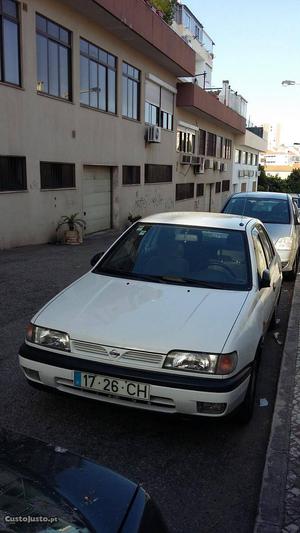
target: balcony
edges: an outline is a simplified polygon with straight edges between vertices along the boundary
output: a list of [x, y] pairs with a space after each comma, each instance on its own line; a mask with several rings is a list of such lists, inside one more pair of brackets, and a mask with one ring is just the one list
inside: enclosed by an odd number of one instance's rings
[[150, 58], [177, 77], [184, 76], [193, 76], [195, 72], [195, 54], [193, 50], [162, 19], [144, 0], [63, 0], [61, 1], [77, 11], [83, 16], [92, 20], [116, 37]]
[[202, 89], [198, 85], [191, 83], [179, 83], [177, 86], [177, 107], [181, 107], [203, 118], [214, 122], [222, 127], [226, 127], [231, 130], [234, 134], [244, 134], [246, 130], [246, 118], [239, 113], [231, 108], [219, 99], [219, 94], [217, 95]]

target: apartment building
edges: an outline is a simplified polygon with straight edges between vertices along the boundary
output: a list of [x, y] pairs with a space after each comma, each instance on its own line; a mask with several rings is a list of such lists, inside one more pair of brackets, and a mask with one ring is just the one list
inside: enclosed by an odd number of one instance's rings
[[257, 190], [258, 173], [259, 155], [265, 151], [267, 146], [267, 141], [260, 136], [248, 130], [246, 130], [245, 134], [241, 136], [237, 136], [235, 140], [234, 165], [233, 164], [232, 184], [233, 192], [252, 192]]
[[196, 57], [194, 50], [143, 0], [123, 0], [117, 3], [106, 0], [28, 0], [24, 2], [13, 0], [0, 0], [0, 23], [3, 40], [0, 58], [0, 248], [52, 241], [56, 240], [56, 227], [61, 216], [77, 212], [87, 221], [87, 234], [109, 228], [122, 228], [126, 223], [129, 214], [142, 215], [169, 210], [202, 210], [219, 211], [231, 190], [235, 136], [245, 134], [245, 117], [190, 80], [195, 74]]

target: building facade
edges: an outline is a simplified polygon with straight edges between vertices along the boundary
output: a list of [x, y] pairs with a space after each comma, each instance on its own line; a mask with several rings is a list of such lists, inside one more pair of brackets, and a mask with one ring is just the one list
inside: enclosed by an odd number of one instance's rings
[[169, 210], [197, 210], [219, 211], [232, 190], [233, 155], [236, 137], [245, 134], [245, 117], [196, 84], [188, 81], [195, 75], [196, 57], [194, 50], [175, 32], [142, 0], [123, 0], [119, 2], [103, 0], [29, 0], [22, 2], [1, 0], [0, 5], [0, 21], [3, 44], [0, 57], [0, 248], [55, 241], [57, 225], [62, 215], [77, 213], [86, 220], [86, 232], [91, 233], [105, 229], [124, 227], [130, 214], [134, 216]]
[[252, 192], [257, 191], [258, 173], [259, 155], [266, 150], [267, 144], [265, 139], [248, 130], [247, 129], [244, 135], [236, 137], [235, 145], [234, 161], [232, 179], [232, 184], [233, 192]]

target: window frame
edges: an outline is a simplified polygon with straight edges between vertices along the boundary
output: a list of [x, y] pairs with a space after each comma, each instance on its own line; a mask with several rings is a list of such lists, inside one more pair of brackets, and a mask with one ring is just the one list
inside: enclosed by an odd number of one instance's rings
[[196, 186], [196, 197], [199, 197], [204, 196], [204, 183], [197, 183]]
[[217, 139], [217, 135], [211, 132], [207, 132], [206, 152], [206, 155], [210, 157], [215, 157], [216, 155], [216, 149]]
[[[146, 95], [145, 93], [144, 110], [144, 120], [146, 125], [154, 125], [158, 126], [166, 131], [174, 131], [174, 110], [175, 105], [174, 98], [174, 93], [167, 88], [160, 84], [155, 82], [150, 79], [146, 79], [146, 83], [148, 82], [156, 85], [159, 89], [159, 107], [146, 99]], [[170, 113], [161, 108], [162, 102], [162, 89], [172, 94], [172, 102], [173, 112]], [[153, 121], [149, 122], [147, 119], [148, 115], [147, 109], [151, 110], [151, 115], [154, 108], [156, 111], [156, 120], [154, 123]], [[167, 115], [167, 126], [169, 127], [164, 127], [163, 122], [164, 124], [164, 116]]]
[[230, 191], [230, 180], [222, 180], [222, 192], [226, 192]]
[[2, 189], [1, 182], [1, 175], [0, 178], [0, 193], [21, 192], [28, 191], [27, 180], [27, 164], [26, 157], [24, 156], [2, 155], [0, 155], [0, 173], [1, 171], [1, 159], [7, 159], [20, 160], [22, 168], [21, 168], [23, 184], [24, 186], [18, 187], [20, 188], [14, 187], [16, 188], [8, 187], [9, 188], [3, 187]]
[[[2, 0], [0, 0], [0, 40], [1, 44], [0, 49], [0, 84], [6, 84], [13, 87], [22, 87], [22, 79], [21, 56], [21, 18], [20, 14], [21, 12], [20, 5], [20, 1], [13, 0], [16, 6], [16, 17], [4, 12], [2, 6]], [[4, 56], [5, 50], [4, 41], [3, 20], [7, 20], [17, 25], [18, 51], [18, 71], [19, 83], [12, 82], [5, 79], [5, 61]]]
[[[40, 35], [47, 39], [47, 67], [48, 87], [48, 91], [44, 91], [37, 88], [37, 93], [40, 95], [46, 96], [57, 99], [61, 101], [68, 102], [73, 102], [73, 91], [72, 60], [73, 40], [73, 36], [72, 31], [53, 20], [47, 17], [39, 12], [35, 12], [35, 24], [36, 46], [36, 74], [38, 74], [37, 62], [38, 56], [37, 36]], [[58, 46], [63, 47], [68, 50], [68, 66], [69, 92], [68, 90], [69, 97], [65, 98], [59, 95], [56, 95], [49, 92], [49, 41], [54, 43]], [[69, 44], [56, 38], [47, 32], [40, 30], [37, 26], [37, 17], [40, 17], [46, 20], [47, 24], [49, 22], [53, 24], [59, 28], [65, 31], [69, 34]], [[58, 60], [58, 84], [60, 88], [60, 66]], [[37, 86], [39, 81], [37, 78], [36, 82]]]
[[221, 192], [221, 181], [217, 181], [216, 183], [215, 181], [215, 194], [217, 194]]
[[[123, 60], [122, 63], [122, 117], [125, 118], [136, 121], [140, 121], [141, 101], [141, 70], [135, 67], [131, 64]], [[127, 110], [128, 108], [128, 80], [131, 80], [132, 82], [137, 84], [137, 118], [131, 117], [130, 116], [123, 113], [123, 79], [125, 78], [127, 82]], [[128, 74], [128, 67], [127, 69], [127, 73], [124, 72], [124, 65], [133, 69], [138, 72], [138, 79]]]
[[[141, 166], [139, 165], [122, 165], [122, 185], [125, 186], [136, 186], [141, 184]], [[124, 172], [125, 168], [127, 173], [127, 169], [133, 169], [131, 168], [139, 169], [138, 175], [137, 179], [139, 180], [134, 182], [129, 183], [128, 181], [126, 182], [123, 180], [127, 177], [124, 174]]]
[[[169, 183], [173, 182], [173, 165], [169, 165], [153, 164], [146, 163], [144, 167], [144, 183], [147, 185], [151, 185], [161, 183]], [[156, 180], [151, 178], [151, 176], [149, 179], [148, 173], [150, 169], [150, 167], [157, 168], [155, 169], [159, 170], [158, 167], [164, 167], [167, 174], [167, 168], [169, 172], [171, 168], [170, 176], [170, 179], [165, 179], [161, 180], [161, 179]]]
[[[48, 161], [40, 161], [40, 190], [42, 191], [57, 190], [76, 189], [76, 167], [75, 163], [66, 162]], [[69, 165], [73, 168], [73, 173], [72, 178], [74, 185], [60, 186], [55, 186], [55, 185], [47, 187], [42, 185], [42, 165]]]
[[[81, 101], [81, 79], [80, 82], [80, 106], [116, 116], [117, 116], [118, 112], [117, 108], [118, 94], [118, 58], [107, 50], [95, 44], [84, 37], [80, 36], [79, 39], [79, 58], [83, 57], [88, 60], [88, 68], [89, 72], [88, 77], [90, 87], [90, 62], [96, 63], [97, 67], [97, 106], [93, 106]], [[112, 67], [108, 62], [106, 63], [86, 53], [81, 50], [81, 40], [88, 44], [88, 45], [96, 48], [98, 52], [101, 51], [108, 55], [113, 57], [115, 61], [115, 67]], [[99, 108], [99, 86], [98, 67], [99, 65], [105, 68], [105, 109]], [[108, 108], [109, 93], [108, 90], [108, 70], [115, 72], [115, 86], [114, 103], [115, 111], [110, 111]], [[79, 76], [81, 76], [81, 65], [78, 72], [80, 72]], [[88, 93], [90, 96], [91, 90], [89, 87]]]
[[[182, 153], [193, 154], [191, 155], [195, 154], [196, 142], [196, 132], [187, 129], [179, 128], [177, 129], [176, 138], [176, 151]], [[190, 149], [187, 148], [190, 147]]]
[[[190, 182], [186, 183], [176, 183], [175, 192], [175, 201], [182, 201], [187, 200], [194, 199], [195, 195], [195, 183], [193, 182]], [[178, 198], [179, 192], [179, 188], [184, 189], [185, 186], [188, 189], [186, 186], [189, 186], [190, 190], [193, 190], [193, 194], [191, 195], [188, 194], [184, 197]]]

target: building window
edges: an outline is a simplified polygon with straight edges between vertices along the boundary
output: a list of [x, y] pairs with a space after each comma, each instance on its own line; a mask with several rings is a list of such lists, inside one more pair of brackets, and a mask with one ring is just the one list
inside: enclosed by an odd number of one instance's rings
[[122, 75], [122, 114], [123, 116], [137, 120], [139, 120], [140, 116], [140, 71], [127, 63], [123, 62]]
[[196, 185], [196, 195], [197, 197], [205, 195], [204, 194], [204, 184], [202, 183], [200, 183]]
[[191, 27], [191, 18], [184, 10], [183, 15], [183, 24], [185, 28], [190, 29]]
[[247, 183], [245, 182], [244, 181], [241, 185], [241, 192], [246, 192], [247, 190]]
[[194, 197], [194, 183], [183, 183], [181, 184], [176, 184], [176, 201], [182, 200], [189, 199]]
[[249, 153], [249, 159], [248, 164], [253, 165], [253, 161], [254, 155], [253, 153]]
[[168, 130], [173, 130], [173, 114], [174, 96], [172, 92], [146, 79], [145, 90], [145, 122], [149, 124], [156, 125]]
[[222, 183], [222, 192], [229, 191], [230, 187], [230, 180], [223, 180]]
[[68, 100], [72, 100], [71, 75], [71, 32], [59, 25], [40, 15], [36, 15], [37, 51], [37, 91], [46, 94]]
[[255, 192], [257, 191], [257, 184], [258, 183], [254, 182], [252, 184], [252, 191]]
[[20, 86], [20, 48], [19, 13], [19, 4], [13, 0], [0, 0], [0, 81]]
[[215, 187], [215, 191], [216, 193], [220, 193], [221, 189], [221, 182], [216, 182]]
[[216, 135], [208, 132], [207, 135], [207, 155], [210, 156], [215, 156], [216, 154]]
[[241, 152], [242, 154], [241, 150], [236, 149], [235, 152], [235, 163], [241, 163]]
[[117, 60], [115, 56], [81, 38], [80, 41], [80, 100], [81, 104], [110, 113], [116, 113], [116, 70]]
[[194, 154], [195, 152], [195, 133], [180, 131], [178, 129], [177, 134], [177, 151]]
[[154, 183], [171, 182], [172, 180], [172, 165], [147, 164], [145, 166], [145, 183]]
[[243, 151], [242, 154], [242, 164], [247, 164], [247, 152]]
[[201, 129], [199, 129], [199, 154], [202, 155], [206, 155], [206, 131]]
[[216, 139], [216, 157], [221, 158], [222, 156], [223, 142], [223, 138], [219, 136], [217, 136]]
[[257, 166], [258, 164], [258, 154], [255, 154], [255, 158], [254, 165]]
[[27, 189], [26, 168], [26, 157], [4, 156], [0, 156], [0, 191], [14, 191], [25, 190]]
[[129, 185], [140, 184], [140, 166], [123, 166], [122, 169], [122, 181], [123, 185]]
[[71, 188], [75, 188], [75, 164], [71, 163], [60, 163], [44, 162], [40, 162], [41, 189], [48, 189]]
[[232, 155], [232, 141], [229, 139], [224, 139], [223, 148], [223, 158], [230, 160]]

